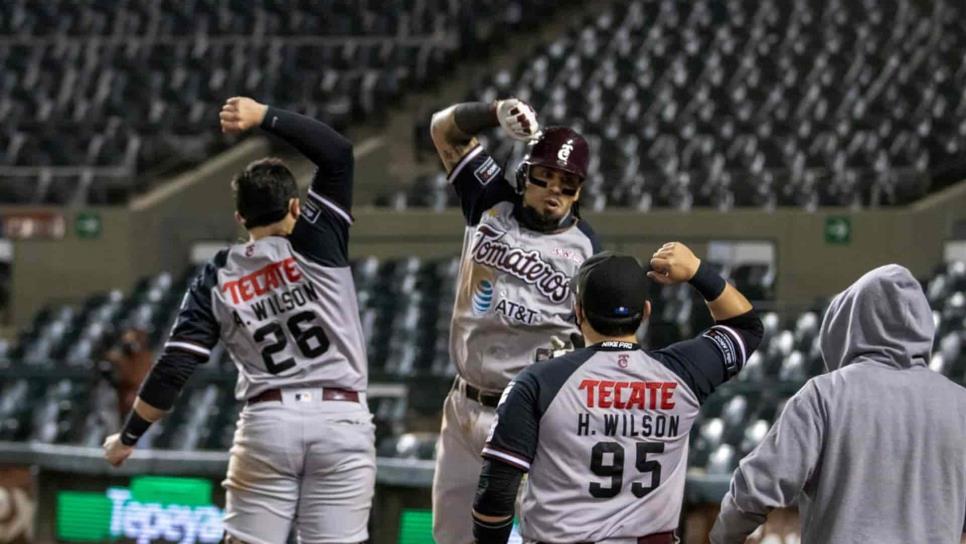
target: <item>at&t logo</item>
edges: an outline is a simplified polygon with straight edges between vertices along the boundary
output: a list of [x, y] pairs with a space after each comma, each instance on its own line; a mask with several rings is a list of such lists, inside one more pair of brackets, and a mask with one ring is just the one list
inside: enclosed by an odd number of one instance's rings
[[484, 314], [491, 308], [493, 300], [493, 286], [491, 282], [487, 280], [481, 280], [477, 285], [472, 298], [472, 305], [474, 313], [479, 314]]

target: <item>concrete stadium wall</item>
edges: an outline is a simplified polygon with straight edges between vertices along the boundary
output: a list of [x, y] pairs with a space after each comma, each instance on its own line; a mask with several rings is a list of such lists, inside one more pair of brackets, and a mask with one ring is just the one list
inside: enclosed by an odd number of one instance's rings
[[[702, 209], [686, 213], [664, 210], [643, 213], [615, 211], [586, 215], [608, 247], [646, 258], [663, 242], [675, 239], [691, 244], [701, 253], [710, 240], [766, 240], [775, 242], [778, 272], [776, 281], [780, 306], [797, 307], [840, 290], [870, 268], [892, 262], [901, 263], [923, 278], [942, 260], [943, 241], [966, 238], [966, 183], [960, 183], [909, 207], [856, 212], [832, 208], [810, 213], [800, 210], [781, 210], [770, 213], [754, 210], [740, 210], [724, 213]], [[268, 152], [267, 142], [255, 137], [169, 184], [126, 207], [93, 209], [102, 217], [103, 233], [95, 240], [79, 238], [72, 227], [75, 215], [83, 210], [67, 210], [68, 235], [60, 241], [17, 241], [14, 245], [12, 324], [23, 327], [44, 304], [79, 301], [90, 294], [115, 288], [130, 289], [140, 277], [164, 270], [179, 271], [188, 263], [190, 246], [197, 241], [231, 241], [242, 235], [232, 219], [233, 208], [228, 187], [229, 176], [254, 157]], [[356, 209], [350, 251], [353, 256], [375, 255], [381, 257], [457, 255], [462, 240], [463, 222], [459, 212], [410, 211], [403, 213], [380, 209]], [[853, 226], [849, 245], [827, 245], [823, 232], [828, 216], [848, 216]], [[298, 174], [303, 185], [310, 174], [303, 168]], [[0, 216], [9, 211], [22, 208], [0, 208]]]

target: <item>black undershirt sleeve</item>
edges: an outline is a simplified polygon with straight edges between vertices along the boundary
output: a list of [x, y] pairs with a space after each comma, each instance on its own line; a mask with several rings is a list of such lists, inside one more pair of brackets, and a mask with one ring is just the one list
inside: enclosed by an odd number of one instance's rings
[[713, 393], [716, 388], [736, 375], [760, 343], [763, 330], [761, 322], [753, 309], [746, 313], [726, 320], [718, 321], [711, 327], [696, 338], [675, 343], [666, 348], [650, 352], [654, 357], [681, 377], [702, 403]]
[[459, 198], [464, 217], [467, 225], [474, 226], [479, 223], [484, 213], [494, 206], [502, 202], [516, 202], [520, 198], [505, 176], [504, 170], [482, 146], [477, 146], [466, 153], [448, 175], [448, 179], [453, 186]]
[[190, 377], [198, 365], [204, 363], [207, 358], [184, 351], [173, 349], [165, 351], [152, 368], [144, 382], [139, 393], [139, 397], [153, 407], [166, 411], [170, 410]]
[[190, 284], [184, 297], [175, 323], [158, 359], [140, 388], [139, 397], [153, 407], [163, 410], [170, 410], [185, 384], [198, 365], [207, 361], [212, 350], [220, 338], [220, 326], [212, 310], [212, 289], [217, 287], [217, 270], [226, 264], [227, 249], [218, 253], [213, 260], [206, 265]]
[[294, 248], [301, 254], [324, 266], [343, 267], [348, 265], [348, 248], [349, 228], [353, 221], [351, 211], [353, 188], [354, 162], [352, 143], [326, 124], [314, 119], [285, 110], [269, 107], [262, 124], [263, 129], [280, 137], [292, 145], [313, 162], [317, 167], [306, 198], [302, 204], [301, 213], [289, 238]]
[[[524, 472], [515, 466], [496, 460], [485, 458], [473, 506], [474, 538], [479, 544], [503, 544], [507, 542], [512, 528], [515, 500]], [[505, 521], [493, 523], [480, 520], [476, 514], [502, 518], [507, 517]]]
[[319, 167], [311, 183], [311, 190], [318, 195], [333, 202], [347, 213], [351, 212], [354, 162], [352, 143], [323, 122], [292, 112], [272, 107], [269, 107], [261, 126], [265, 130], [280, 137], [297, 149]]

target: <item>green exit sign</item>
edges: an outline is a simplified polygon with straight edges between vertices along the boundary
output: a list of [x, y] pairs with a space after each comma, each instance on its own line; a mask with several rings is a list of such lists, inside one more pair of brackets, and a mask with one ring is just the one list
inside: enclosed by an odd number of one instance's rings
[[825, 221], [824, 236], [827, 244], [836, 245], [848, 245], [851, 241], [852, 227], [851, 222], [851, 218], [847, 216], [828, 216]]
[[79, 212], [75, 219], [75, 230], [78, 237], [88, 239], [94, 239], [99, 238], [102, 230], [102, 221], [100, 215], [95, 212]]

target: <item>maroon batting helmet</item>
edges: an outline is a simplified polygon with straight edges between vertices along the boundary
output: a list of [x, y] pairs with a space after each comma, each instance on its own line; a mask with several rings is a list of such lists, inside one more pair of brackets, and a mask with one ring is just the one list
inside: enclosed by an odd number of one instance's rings
[[522, 193], [530, 175], [530, 168], [535, 165], [561, 170], [577, 175], [583, 181], [587, 175], [589, 159], [589, 148], [587, 142], [578, 132], [566, 127], [547, 127], [541, 134], [530, 146], [528, 152], [516, 170], [517, 189]]

